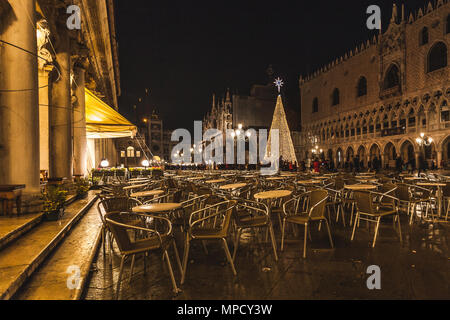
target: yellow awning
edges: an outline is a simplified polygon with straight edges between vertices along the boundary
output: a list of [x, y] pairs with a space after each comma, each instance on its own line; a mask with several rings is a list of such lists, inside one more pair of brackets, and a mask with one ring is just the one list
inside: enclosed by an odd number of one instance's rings
[[111, 138], [134, 137], [136, 132], [136, 127], [124, 117], [112, 108], [109, 106], [87, 89], [85, 89], [86, 119], [86, 130], [87, 138]]

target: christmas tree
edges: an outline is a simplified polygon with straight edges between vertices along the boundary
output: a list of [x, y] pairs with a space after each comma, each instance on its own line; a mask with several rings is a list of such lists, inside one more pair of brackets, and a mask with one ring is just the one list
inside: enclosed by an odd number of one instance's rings
[[281, 156], [284, 161], [288, 161], [292, 163], [297, 162], [297, 160], [291, 136], [290, 130], [288, 125], [284, 108], [281, 95], [278, 95], [277, 101], [270, 131], [266, 154], [270, 154], [271, 142], [271, 134], [272, 130], [277, 129], [279, 130], [279, 156]]

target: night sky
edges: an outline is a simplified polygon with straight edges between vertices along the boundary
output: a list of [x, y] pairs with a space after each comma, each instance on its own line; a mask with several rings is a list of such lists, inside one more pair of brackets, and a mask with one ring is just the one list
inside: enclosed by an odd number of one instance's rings
[[[311, 1], [300, 0], [294, 1], [213, 0], [205, 1], [193, 1], [116, 0], [116, 15], [120, 62], [122, 95], [120, 99], [119, 110], [133, 122], [137, 121], [132, 106], [137, 104], [138, 114], [151, 113], [153, 108], [157, 109], [164, 121], [165, 129], [192, 128], [194, 120], [201, 120], [210, 107], [212, 92], [222, 96], [227, 88], [242, 94], [248, 94], [252, 84], [265, 84], [269, 81], [265, 72], [271, 63], [276, 75], [285, 80], [284, 96], [287, 102], [285, 107], [300, 112], [298, 81], [299, 75], [309, 73], [326, 64], [378, 33], [367, 29], [366, 25], [367, 15], [366, 10], [369, 5], [376, 4], [382, 8], [382, 26], [384, 31], [391, 17], [392, 1], [381, 0]], [[406, 0], [406, 17], [411, 11], [426, 6], [427, 2], [422, 0]], [[145, 88], [149, 89], [149, 98], [147, 106], [138, 103], [138, 99], [145, 97]], [[396, 1], [400, 17], [402, 2]]]

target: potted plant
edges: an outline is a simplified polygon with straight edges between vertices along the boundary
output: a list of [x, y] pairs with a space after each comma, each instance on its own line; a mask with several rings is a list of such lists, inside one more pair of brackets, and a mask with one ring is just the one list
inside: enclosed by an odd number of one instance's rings
[[77, 198], [82, 198], [86, 196], [90, 188], [90, 184], [88, 179], [82, 178], [78, 179], [77, 179], [75, 183], [76, 191]]
[[46, 220], [51, 221], [55, 221], [59, 219], [64, 213], [64, 207], [66, 200], [67, 195], [67, 191], [63, 189], [61, 185], [48, 185], [46, 189], [43, 193], [43, 202], [44, 200], [43, 209], [45, 216]]

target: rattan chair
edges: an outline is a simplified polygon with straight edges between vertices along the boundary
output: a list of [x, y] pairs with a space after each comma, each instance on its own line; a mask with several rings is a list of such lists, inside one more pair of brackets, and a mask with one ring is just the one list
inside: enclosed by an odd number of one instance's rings
[[[376, 223], [375, 233], [373, 238], [372, 247], [375, 247], [377, 237], [380, 223], [382, 217], [390, 215], [394, 215], [394, 230], [395, 228], [395, 219], [397, 219], [400, 242], [402, 241], [401, 227], [398, 206], [399, 199], [393, 196], [376, 192], [364, 191], [355, 191], [354, 195], [357, 205], [357, 211], [352, 233], [351, 240], [352, 242], [354, 240], [355, 232], [360, 220]], [[381, 199], [380, 204], [375, 204], [373, 200], [374, 197], [379, 197], [389, 199], [389, 201]]]
[[[178, 252], [172, 233], [172, 224], [168, 219], [163, 217], [136, 213], [131, 214], [115, 213], [108, 213], [105, 217], [106, 222], [113, 235], [122, 256], [116, 292], [116, 298], [119, 299], [120, 287], [123, 273], [124, 263], [127, 258], [131, 256], [132, 260], [130, 274], [130, 280], [133, 273], [136, 254], [143, 254], [144, 258], [144, 273], [146, 269], [146, 265], [145, 261], [147, 253], [157, 250], [161, 250], [166, 261], [168, 268], [173, 288], [173, 292], [176, 294], [180, 291], [177, 286], [167, 249], [171, 245], [173, 245], [178, 266], [181, 273], [183, 272]], [[131, 219], [138, 219], [140, 218], [144, 221], [152, 220], [159, 222], [154, 224], [154, 229], [126, 224]], [[139, 231], [147, 234], [143, 239], [131, 241], [128, 231], [130, 230]], [[164, 227], [164, 231], [155, 230], [157, 225], [160, 229]]]
[[183, 270], [181, 284], [185, 282], [190, 245], [191, 240], [200, 240], [204, 241], [209, 240], [222, 240], [224, 249], [229, 263], [235, 276], [237, 275], [231, 255], [228, 247], [226, 238], [229, 236], [232, 214], [234, 208], [236, 204], [235, 199], [214, 204], [193, 212], [190, 216], [189, 221], [189, 227], [186, 234], [183, 262]]
[[235, 258], [239, 244], [241, 234], [244, 229], [258, 229], [265, 228], [270, 234], [273, 251], [275, 260], [278, 261], [276, 242], [272, 222], [270, 216], [270, 212], [268, 206], [262, 202], [258, 202], [246, 200], [241, 200], [237, 203], [234, 216], [234, 220], [236, 228], [236, 234], [234, 250], [233, 255], [233, 262]]
[[[308, 231], [308, 226], [314, 221], [318, 221], [320, 222], [325, 221], [327, 227], [328, 235], [331, 247], [334, 248], [334, 246], [328, 221], [325, 215], [326, 202], [328, 198], [328, 192], [325, 190], [313, 190], [290, 200], [283, 204], [283, 210], [282, 234], [281, 247], [282, 252], [284, 248], [284, 242], [286, 222], [297, 225], [304, 225], [305, 228], [304, 237], [303, 258], [306, 258], [306, 250]], [[303, 210], [305, 202], [307, 203], [307, 207], [306, 211]]]

